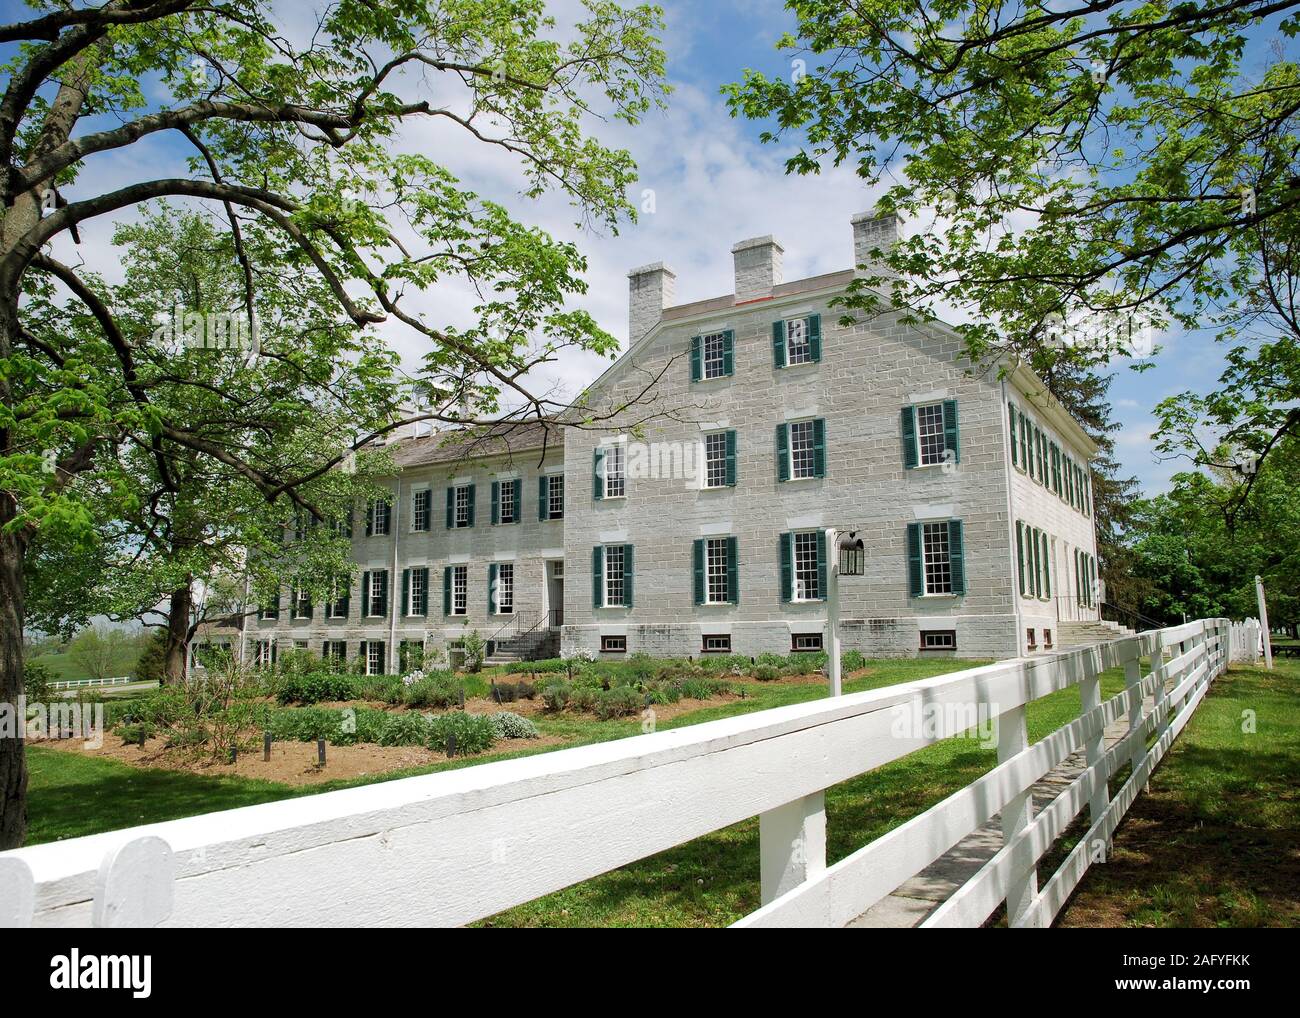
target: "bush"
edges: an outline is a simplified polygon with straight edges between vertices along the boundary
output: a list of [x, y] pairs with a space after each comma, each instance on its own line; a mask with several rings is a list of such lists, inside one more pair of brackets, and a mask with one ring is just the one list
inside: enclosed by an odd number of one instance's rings
[[464, 654], [464, 662], [465, 670], [475, 674], [483, 668], [485, 653], [485, 643], [483, 638], [476, 629], [466, 634], [462, 643]]
[[492, 699], [498, 703], [510, 703], [515, 702], [518, 697], [518, 689], [516, 685], [512, 683], [493, 682], [489, 694]]
[[574, 686], [570, 692], [570, 705], [573, 709], [581, 711], [590, 711], [594, 709], [598, 692], [597, 688], [589, 686]]
[[48, 702], [52, 694], [51, 684], [53, 680], [53, 674], [47, 666], [33, 662], [27, 662], [24, 667], [24, 690], [26, 698], [29, 703]]
[[382, 746], [408, 746], [425, 744], [428, 737], [428, 724], [425, 717], [415, 712], [405, 712], [387, 715], [382, 727], [378, 732], [376, 740]]
[[532, 701], [535, 697], [537, 692], [536, 686], [528, 682], [522, 681], [516, 684], [516, 691], [519, 698]]
[[393, 675], [356, 676], [353, 683], [357, 699], [384, 703], [394, 706], [404, 703], [405, 687], [400, 676]]
[[851, 650], [841, 654], [841, 669], [846, 673], [860, 670], [866, 667], [866, 660], [864, 656], [860, 651], [855, 650]]
[[567, 671], [569, 662], [560, 658], [513, 662], [506, 665], [505, 672], [512, 674], [531, 674], [562, 673]]
[[308, 704], [331, 701], [349, 701], [358, 698], [357, 680], [354, 676], [324, 671], [284, 674], [275, 681], [276, 697], [281, 704], [297, 703]]
[[489, 716], [470, 714], [458, 711], [446, 714], [426, 717], [426, 748], [447, 752], [449, 748], [449, 737], [454, 735], [456, 755], [480, 753], [490, 748], [496, 739], [496, 730]]
[[465, 687], [449, 673], [432, 673], [419, 678], [404, 687], [403, 701], [408, 707], [419, 708], [450, 709], [461, 705]]
[[595, 712], [600, 721], [637, 714], [643, 707], [643, 696], [630, 686], [618, 686], [611, 689], [602, 691], [596, 694], [595, 705]]
[[571, 692], [570, 687], [563, 683], [552, 683], [542, 690], [542, 697], [545, 708], [550, 711], [561, 711], [568, 704]]
[[146, 739], [151, 738], [157, 733], [152, 725], [142, 722], [135, 723], [118, 725], [114, 730], [115, 734], [119, 736], [125, 744], [141, 744]]
[[538, 738], [540, 734], [538, 730], [531, 720], [511, 712], [501, 712], [489, 716], [497, 737], [501, 739], [531, 739]]
[[752, 673], [754, 678], [760, 681], [770, 681], [779, 678], [780, 674], [780, 669], [776, 666], [766, 664], [755, 666]]
[[726, 684], [712, 679], [691, 677], [680, 680], [677, 684], [681, 696], [690, 699], [708, 699], [728, 690]]

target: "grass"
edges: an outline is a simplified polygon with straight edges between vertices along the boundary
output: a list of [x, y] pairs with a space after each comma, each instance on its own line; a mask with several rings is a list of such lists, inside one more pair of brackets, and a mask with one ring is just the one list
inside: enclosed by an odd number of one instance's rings
[[[29, 658], [27, 664], [39, 664], [50, 670], [52, 679], [56, 681], [79, 680], [91, 678], [90, 674], [75, 659], [70, 652], [42, 654]], [[113, 677], [133, 674], [140, 655], [140, 647], [133, 644], [123, 648], [114, 657], [108, 674]]]
[[1138, 798], [1117, 833], [1108, 863], [1092, 868], [1058, 920], [1062, 926], [1211, 927], [1300, 926], [1300, 824], [1300, 661], [1278, 660], [1273, 671], [1235, 666], [1219, 679], [1152, 778], [1149, 793]]

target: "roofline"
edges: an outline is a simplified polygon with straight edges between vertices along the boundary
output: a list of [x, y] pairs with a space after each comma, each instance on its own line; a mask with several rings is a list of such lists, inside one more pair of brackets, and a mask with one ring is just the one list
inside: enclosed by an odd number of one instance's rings
[[1018, 361], [1006, 377], [1020, 394], [1028, 400], [1064, 434], [1084, 451], [1090, 461], [1100, 450], [1099, 445], [1068, 412], [1056, 397], [1052, 395], [1046, 383], [1022, 361]]

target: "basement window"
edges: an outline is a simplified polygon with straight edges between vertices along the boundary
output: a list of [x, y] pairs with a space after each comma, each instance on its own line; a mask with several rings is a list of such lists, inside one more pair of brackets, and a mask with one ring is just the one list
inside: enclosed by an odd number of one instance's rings
[[1044, 649], [1049, 650], [1053, 648], [1053, 635], [1051, 629], [1043, 629], [1043, 641]]
[[956, 630], [930, 630], [921, 632], [920, 650], [939, 650], [950, 651], [956, 649]]
[[797, 633], [792, 635], [791, 650], [797, 652], [821, 651], [823, 647], [823, 637], [821, 633]]
[[602, 653], [625, 653], [627, 649], [627, 640], [626, 636], [619, 636], [607, 635], [601, 637], [601, 643], [600, 648]]
[[1037, 646], [1035, 629], [1031, 627], [1026, 630], [1027, 636], [1027, 646], [1029, 650], [1036, 650]]
[[702, 653], [730, 653], [732, 648], [731, 639], [730, 634], [719, 634], [715, 635], [703, 635]]

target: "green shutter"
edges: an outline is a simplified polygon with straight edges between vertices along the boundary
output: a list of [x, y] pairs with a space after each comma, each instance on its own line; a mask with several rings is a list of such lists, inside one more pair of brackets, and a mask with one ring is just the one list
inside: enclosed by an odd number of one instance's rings
[[739, 578], [738, 538], [730, 535], [727, 539], [728, 585], [728, 596], [731, 603], [739, 604]]
[[779, 481], [789, 481], [790, 469], [788, 447], [788, 426], [785, 422], [776, 426], [776, 440], [777, 474]]
[[705, 603], [706, 586], [705, 567], [705, 543], [703, 539], [696, 539], [693, 543], [693, 596], [695, 605], [699, 606]]
[[774, 367], [780, 369], [786, 367], [785, 326], [784, 321], [774, 321], [772, 325], [772, 346]]
[[1026, 595], [1025, 568], [1024, 527], [1022, 521], [1016, 521], [1016, 536], [1018, 571], [1019, 585], [1019, 592], [1022, 597]]
[[692, 382], [697, 382], [701, 380], [702, 374], [702, 339], [699, 335], [691, 337], [690, 358], [690, 377]]
[[1017, 412], [1014, 406], [1008, 403], [1008, 422], [1010, 441], [1011, 460], [1013, 466], [1019, 466], [1020, 460], [1019, 456], [1016, 421], [1017, 416]]
[[491, 482], [490, 503], [490, 523], [494, 526], [499, 524], [500, 520], [499, 504], [500, 500], [499, 495], [500, 482], [495, 480]]
[[446, 566], [444, 570], [443, 594], [444, 616], [450, 616], [452, 612], [452, 567]]
[[388, 570], [380, 570], [379, 575], [381, 579], [380, 588], [380, 610], [376, 613], [386, 617], [388, 614], [388, 605], [389, 593], [388, 574]]
[[726, 431], [725, 440], [725, 484], [733, 487], [736, 483], [736, 431]]
[[779, 535], [779, 545], [781, 580], [781, 601], [790, 602], [793, 598], [793, 551], [792, 547], [793, 537], [792, 533], [787, 532]]
[[446, 490], [446, 528], [451, 529], [454, 525], [454, 488], [449, 486]]
[[418, 615], [427, 617], [428, 613], [429, 585], [429, 571], [427, 567], [421, 567], [414, 572], [420, 576], [420, 584], [422, 588], [424, 602]]
[[630, 544], [623, 545], [624, 553], [624, 605], [629, 608], [633, 607], [634, 556], [634, 546]]
[[828, 593], [827, 582], [827, 558], [826, 535], [825, 530], [818, 530], [817, 535], [817, 542], [818, 598], [823, 600], [827, 598]]
[[1033, 596], [1037, 598], [1041, 596], [1041, 551], [1038, 539], [1038, 532], [1036, 528], [1029, 528], [1032, 556]]
[[911, 597], [921, 597], [924, 593], [924, 584], [921, 541], [921, 524], [915, 522], [907, 525], [906, 545], [909, 593]]
[[373, 536], [373, 524], [375, 503], [372, 501], [367, 504], [366, 514], [365, 535], [367, 537]]
[[603, 575], [604, 562], [603, 555], [603, 546], [598, 545], [593, 547], [592, 558], [592, 582], [593, 608], [601, 608], [604, 602]]
[[370, 582], [371, 573], [368, 571], [362, 572], [361, 599], [361, 616], [363, 619], [369, 616], [371, 583]]
[[948, 524], [949, 536], [949, 548], [950, 570], [952, 593], [961, 595], [965, 593], [963, 532], [962, 520], [950, 520]]
[[490, 563], [488, 569], [488, 611], [489, 615], [494, 615], [497, 611], [497, 602], [496, 589], [498, 573], [498, 565], [495, 563]]
[[1041, 539], [1043, 550], [1044, 572], [1044, 583], [1043, 598], [1049, 601], [1052, 595], [1051, 588], [1050, 566], [1051, 562], [1050, 549], [1050, 543], [1047, 535], [1043, 532]]
[[1019, 416], [1020, 444], [1021, 460], [1022, 468], [1029, 472], [1031, 468], [1029, 440], [1029, 426], [1023, 413], [1022, 412]]
[[548, 507], [549, 503], [549, 490], [548, 477], [545, 475], [540, 475], [538, 479], [538, 517], [539, 521], [544, 521], [548, 519], [549, 515]]
[[410, 579], [411, 569], [403, 569], [402, 575], [401, 606], [401, 616], [404, 617], [409, 614], [409, 597]]
[[605, 449], [601, 446], [596, 446], [593, 451], [593, 498], [598, 501], [604, 498], [604, 467]]
[[825, 419], [818, 418], [813, 421], [814, 443], [814, 477], [822, 478], [826, 476], [825, 436]]
[[723, 374], [727, 376], [734, 376], [734, 332], [731, 330], [726, 330], [724, 334], [723, 347]]
[[467, 486], [467, 525], [473, 528], [475, 521], [475, 495], [476, 487], [473, 483]]
[[807, 324], [810, 352], [812, 362], [819, 362], [821, 358], [821, 345], [820, 314], [813, 314], [808, 317]]
[[957, 402], [956, 400], [944, 400], [942, 406], [945, 440], [945, 452], [951, 452], [954, 463], [960, 463], [960, 453]]
[[918, 463], [918, 454], [916, 436], [915, 406], [909, 405], [902, 408], [901, 423], [904, 459], [905, 468], [910, 469], [917, 467]]
[[513, 485], [514, 507], [512, 521], [516, 523], [521, 521], [523, 517], [522, 512], [522, 482], [521, 478], [516, 478], [511, 482]]

